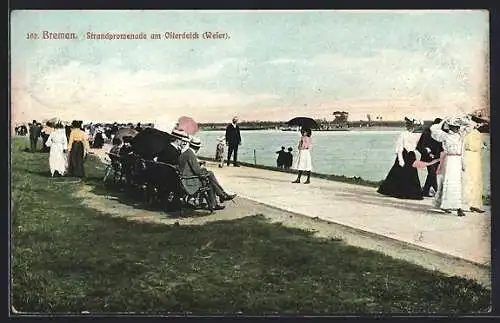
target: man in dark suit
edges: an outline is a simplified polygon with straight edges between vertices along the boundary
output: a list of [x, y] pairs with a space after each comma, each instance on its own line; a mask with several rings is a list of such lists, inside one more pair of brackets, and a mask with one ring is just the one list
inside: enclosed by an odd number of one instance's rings
[[234, 117], [232, 120], [232, 123], [227, 126], [225, 136], [226, 143], [228, 147], [228, 151], [227, 164], [229, 167], [231, 157], [234, 153], [233, 165], [238, 168], [239, 166], [237, 159], [238, 148], [241, 143], [241, 139], [240, 130], [238, 124], [238, 117]]
[[160, 162], [179, 166], [179, 159], [183, 146], [183, 142], [189, 141], [188, 135], [183, 131], [178, 130], [174, 129], [170, 134], [173, 140], [168, 144], [167, 144], [163, 150], [158, 153], [156, 160]]
[[[217, 203], [216, 196], [218, 196], [221, 203], [234, 199], [236, 195], [235, 194], [231, 195], [225, 192], [224, 190], [218, 182], [213, 173], [202, 167], [201, 167], [196, 154], [201, 146], [201, 142], [198, 138], [194, 138], [189, 142], [189, 147], [184, 149], [179, 158], [179, 169], [181, 174], [186, 177], [193, 176], [207, 176], [210, 183], [209, 199], [210, 199], [209, 203], [213, 206], [215, 210], [225, 209], [223, 205]], [[184, 179], [184, 186], [188, 194], [194, 194], [201, 188], [202, 184], [199, 178]]]
[[30, 140], [30, 144], [31, 152], [35, 152], [37, 147], [38, 138], [40, 137], [41, 133], [41, 127], [37, 121], [35, 120], [33, 120], [32, 125], [31, 123], [29, 128], [30, 136], [29, 134]]
[[[421, 160], [425, 162], [429, 162], [439, 158], [442, 150], [443, 152], [442, 144], [431, 137], [430, 125], [429, 127], [425, 128], [417, 144], [416, 149], [420, 152], [421, 156]], [[430, 188], [432, 187], [436, 193], [438, 188], [436, 173], [439, 166], [439, 162], [434, 164], [427, 167], [428, 174], [423, 189], [423, 196], [430, 196]], [[440, 118], [436, 118], [433, 122], [433, 125], [438, 124], [442, 121]]]

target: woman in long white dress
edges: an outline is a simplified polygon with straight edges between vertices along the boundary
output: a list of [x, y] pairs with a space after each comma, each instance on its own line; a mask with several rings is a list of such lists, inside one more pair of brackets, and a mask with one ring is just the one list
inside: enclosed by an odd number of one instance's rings
[[296, 180], [291, 183], [300, 183], [300, 180], [303, 173], [307, 174], [307, 178], [304, 184], [310, 184], [310, 177], [312, 169], [312, 164], [310, 151], [311, 147], [311, 137], [310, 139], [312, 133], [311, 129], [303, 128], [301, 130], [301, 138], [299, 142], [298, 148], [299, 150], [298, 155], [296, 159], [292, 168], [298, 171], [298, 176]]
[[67, 156], [66, 152], [67, 144], [67, 139], [65, 130], [62, 124], [58, 123], [55, 130], [51, 133], [48, 139], [47, 138], [46, 146], [50, 148], [49, 163], [51, 175], [54, 176], [56, 171], [62, 176], [66, 175], [67, 165]]
[[[451, 212], [451, 210], [456, 210], [458, 216], [465, 216], [462, 206], [463, 203], [462, 194], [463, 143], [467, 128], [461, 126], [460, 120], [456, 119], [448, 120], [444, 120], [430, 127], [432, 138], [437, 141], [442, 142], [444, 155], [444, 165], [442, 175], [442, 183], [439, 188], [440, 192], [436, 195], [435, 206], [447, 212]], [[449, 125], [449, 131], [447, 132], [442, 129], [445, 122]]]

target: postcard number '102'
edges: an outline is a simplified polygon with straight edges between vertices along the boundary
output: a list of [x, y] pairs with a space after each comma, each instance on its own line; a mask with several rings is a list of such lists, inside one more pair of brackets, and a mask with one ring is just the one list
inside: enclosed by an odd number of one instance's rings
[[39, 37], [37, 33], [32, 32], [28, 32], [26, 38], [29, 39], [38, 39], [38, 37]]

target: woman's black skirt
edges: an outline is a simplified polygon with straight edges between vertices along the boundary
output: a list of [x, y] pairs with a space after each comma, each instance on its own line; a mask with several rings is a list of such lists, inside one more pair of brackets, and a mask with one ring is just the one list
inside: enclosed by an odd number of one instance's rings
[[73, 177], [81, 177], [81, 178], [85, 176], [84, 167], [84, 147], [83, 142], [79, 141], [74, 141], [72, 144], [71, 150], [69, 158], [69, 163], [68, 174]]
[[399, 164], [397, 156], [394, 164], [387, 176], [377, 191], [379, 193], [387, 196], [404, 199], [414, 199], [419, 200], [423, 199], [423, 194], [417, 170], [412, 165], [416, 159], [415, 153], [404, 150], [403, 153], [403, 159], [405, 164], [402, 168]]

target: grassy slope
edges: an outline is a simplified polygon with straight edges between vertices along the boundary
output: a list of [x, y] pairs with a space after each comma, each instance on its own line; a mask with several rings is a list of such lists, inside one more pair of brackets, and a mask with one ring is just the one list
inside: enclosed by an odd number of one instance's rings
[[[12, 267], [13, 283], [13, 305], [18, 311], [61, 312], [78, 312], [86, 310], [92, 312], [190, 312], [194, 314], [214, 314], [242, 312], [246, 314], [316, 314], [386, 312], [460, 312], [482, 311], [489, 308], [490, 292], [470, 281], [454, 277], [448, 278], [374, 252], [345, 245], [340, 241], [317, 239], [308, 232], [268, 223], [262, 216], [196, 226], [171, 226], [133, 223], [107, 217], [83, 206], [71, 195], [81, 183], [59, 183], [47, 177], [48, 155], [21, 152], [25, 142], [17, 140], [13, 146], [12, 221], [13, 251]], [[91, 158], [86, 163], [89, 184], [98, 185], [102, 171], [95, 168], [99, 161]]]

